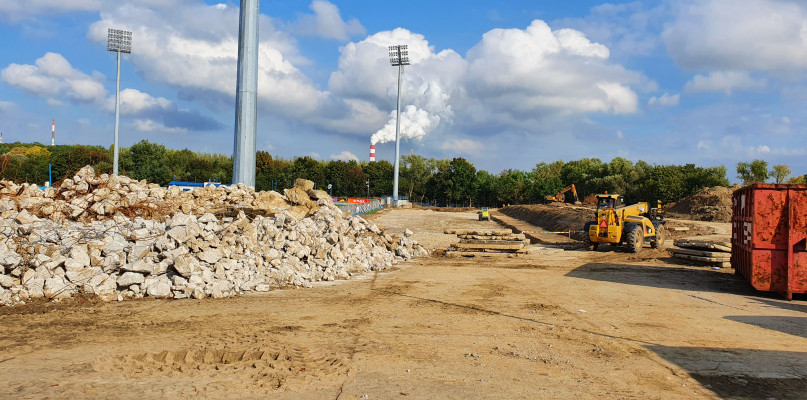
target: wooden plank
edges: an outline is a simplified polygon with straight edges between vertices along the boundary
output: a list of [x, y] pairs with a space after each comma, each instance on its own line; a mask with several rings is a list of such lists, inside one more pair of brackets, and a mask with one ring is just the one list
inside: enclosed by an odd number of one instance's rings
[[467, 244], [484, 244], [505, 245], [528, 245], [530, 241], [526, 240], [473, 240], [463, 239], [458, 243]]
[[681, 254], [674, 254], [674, 257], [684, 259], [697, 261], [709, 263], [720, 262], [729, 262], [731, 257], [705, 257], [693, 255]]
[[680, 248], [670, 248], [669, 251], [675, 254], [685, 254], [706, 257], [730, 257], [730, 253], [728, 252], [711, 251], [699, 250]]
[[727, 252], [731, 252], [731, 243], [726, 241], [719, 241], [688, 239], [678, 239], [673, 242], [677, 246], [683, 248], [714, 250], [722, 251]]
[[508, 256], [510, 257], [527, 253], [526, 249], [521, 251], [511, 252], [485, 252], [463, 251], [449, 251], [445, 253], [445, 256], [450, 257], [499, 257]]
[[490, 244], [460, 243], [455, 243], [453, 247], [462, 249], [466, 249], [505, 250], [516, 250], [521, 249], [525, 247], [525, 243], [511, 244]]
[[456, 235], [461, 239], [482, 240], [525, 240], [526, 238], [524, 234], [500, 235], [492, 235], [488, 236], [484, 235], [477, 235], [464, 234], [460, 235]]
[[477, 230], [455, 229], [445, 229], [443, 234], [469, 235], [492, 236], [501, 236], [510, 235], [514, 232], [509, 229], [487, 230]]

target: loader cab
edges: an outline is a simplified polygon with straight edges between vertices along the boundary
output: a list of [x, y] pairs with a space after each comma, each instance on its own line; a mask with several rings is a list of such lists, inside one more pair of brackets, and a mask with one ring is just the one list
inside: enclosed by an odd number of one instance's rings
[[612, 209], [621, 208], [625, 206], [624, 196], [618, 195], [611, 195], [606, 194], [602, 195], [597, 195], [597, 209]]

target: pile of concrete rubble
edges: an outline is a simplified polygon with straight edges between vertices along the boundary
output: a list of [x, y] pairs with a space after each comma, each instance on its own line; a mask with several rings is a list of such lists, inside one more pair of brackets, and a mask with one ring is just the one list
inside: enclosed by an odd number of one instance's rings
[[32, 185], [19, 185], [0, 180], [0, 305], [21, 304], [36, 298], [58, 299], [80, 294], [94, 296], [106, 301], [149, 296], [157, 298], [218, 298], [288, 286], [305, 287], [316, 281], [342, 279], [369, 271], [387, 268], [399, 261], [429, 253], [409, 235], [390, 235], [358, 216], [344, 216], [325, 192], [314, 190], [311, 181], [300, 180], [283, 195], [275, 192], [257, 192], [243, 185], [200, 188], [189, 193], [174, 187], [168, 189], [122, 176], [96, 176], [91, 167], [85, 167], [72, 178], [45, 190]]

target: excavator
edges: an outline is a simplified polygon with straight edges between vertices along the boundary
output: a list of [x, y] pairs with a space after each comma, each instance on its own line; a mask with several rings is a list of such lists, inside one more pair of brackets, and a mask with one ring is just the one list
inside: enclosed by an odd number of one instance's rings
[[574, 205], [580, 205], [582, 204], [579, 200], [575, 185], [573, 184], [561, 190], [554, 195], [548, 195], [544, 198], [548, 201], [555, 202], [565, 202], [565, 194], [570, 191], [571, 191], [574, 197]]
[[624, 203], [624, 196], [605, 193], [596, 196], [597, 202], [596, 221], [585, 223], [584, 230], [588, 235], [586, 241], [590, 249], [596, 250], [600, 244], [625, 245], [630, 252], [637, 253], [643, 248], [645, 242], [649, 241], [651, 248], [658, 248], [663, 245], [665, 238], [664, 218], [661, 209], [661, 204], [659, 200], [657, 208], [649, 208], [647, 201], [627, 206]]

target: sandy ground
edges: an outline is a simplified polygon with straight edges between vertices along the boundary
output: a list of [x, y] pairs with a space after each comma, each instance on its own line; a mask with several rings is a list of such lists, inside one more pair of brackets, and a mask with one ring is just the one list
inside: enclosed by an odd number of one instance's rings
[[[107, 304], [81, 300], [0, 309], [0, 398], [157, 398], [400, 399], [534, 398], [585, 399], [755, 398], [802, 399], [807, 391], [807, 302], [803, 298], [789, 302], [752, 291], [746, 283], [726, 271], [672, 264], [663, 251], [649, 249], [637, 256], [618, 251], [565, 250], [533, 245], [529, 255], [517, 258], [471, 259], [424, 258], [351, 281], [221, 300], [185, 301], [135, 301]], [[377, 216], [374, 222], [394, 230], [412, 229], [428, 248], [443, 247], [455, 239], [441, 233], [444, 228], [494, 228], [492, 222], [477, 222], [475, 213], [439, 213], [431, 211], [397, 210]]]

